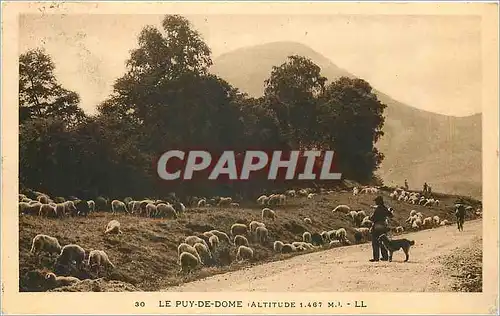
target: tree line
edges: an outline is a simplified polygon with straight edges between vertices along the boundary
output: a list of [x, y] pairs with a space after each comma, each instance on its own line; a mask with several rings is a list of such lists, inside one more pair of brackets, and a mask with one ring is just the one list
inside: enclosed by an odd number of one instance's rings
[[172, 190], [182, 195], [235, 195], [252, 196], [265, 190], [272, 191], [291, 184], [256, 179], [243, 183], [185, 182], [170, 184], [160, 181], [156, 173], [156, 161], [161, 154], [170, 149], [202, 147], [207, 150], [231, 149], [244, 151], [249, 148], [278, 149], [288, 150], [301, 149], [336, 150], [336, 165], [345, 178], [367, 183], [374, 179], [374, 173], [385, 156], [374, 146], [383, 133], [385, 105], [378, 100], [369, 83], [361, 79], [339, 78], [330, 82], [321, 75], [321, 69], [306, 57], [293, 55], [288, 57], [284, 63], [274, 67], [265, 83], [264, 96], [257, 98], [250, 97], [219, 77], [209, 73], [212, 62], [210, 49], [186, 18], [176, 15], [166, 15], [160, 28], [145, 26], [138, 37], [138, 48], [132, 50], [126, 64], [126, 72], [115, 81], [111, 95], [97, 107], [97, 115], [86, 115], [79, 106], [79, 94], [61, 87], [54, 74], [55, 65], [50, 56], [42, 49], [33, 49], [21, 54], [19, 61], [19, 159], [20, 185], [61, 196], [73, 195], [90, 198], [100, 195], [117, 197], [134, 196], [163, 196]]

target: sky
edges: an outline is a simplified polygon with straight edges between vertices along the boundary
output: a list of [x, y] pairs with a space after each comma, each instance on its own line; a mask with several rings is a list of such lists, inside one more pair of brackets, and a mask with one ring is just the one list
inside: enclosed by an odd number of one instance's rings
[[[402, 15], [396, 16], [368, 15], [231, 15], [185, 15], [211, 48], [213, 58], [238, 48], [279, 41], [293, 41], [307, 45], [340, 67], [366, 80], [375, 88], [408, 105], [428, 111], [455, 116], [465, 116], [481, 112], [482, 77], [481, 64], [481, 19], [475, 16]], [[154, 25], [160, 28], [163, 15], [47, 14], [43, 15], [21, 15], [19, 22], [19, 52], [23, 53], [32, 48], [43, 47], [54, 60], [56, 77], [65, 88], [75, 91], [80, 95], [82, 108], [88, 113], [95, 113], [97, 105], [109, 96], [114, 81], [125, 73], [125, 63], [130, 55], [130, 50], [137, 46], [137, 36], [145, 25]]]

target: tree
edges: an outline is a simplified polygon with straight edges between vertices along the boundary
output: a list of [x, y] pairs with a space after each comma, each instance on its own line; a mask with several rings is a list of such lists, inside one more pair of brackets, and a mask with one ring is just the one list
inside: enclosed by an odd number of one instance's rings
[[382, 128], [384, 124], [383, 110], [387, 107], [379, 101], [368, 82], [361, 79], [352, 79], [345, 77], [341, 77], [326, 87], [325, 91], [321, 97], [321, 113], [319, 117], [319, 124], [321, 131], [323, 145], [335, 149], [338, 165], [341, 171], [347, 178], [362, 181], [367, 181], [371, 180], [373, 173], [378, 167], [383, 159], [383, 154], [378, 151], [375, 144], [383, 134]]
[[270, 107], [276, 114], [282, 132], [296, 148], [308, 148], [314, 147], [318, 136], [312, 127], [314, 126], [318, 115], [317, 96], [323, 91], [326, 78], [322, 76], [320, 67], [314, 64], [311, 60], [301, 56], [294, 55], [288, 57], [286, 62], [278, 67], [273, 67], [270, 78], [265, 81], [265, 88], [264, 95]]
[[74, 125], [82, 121], [85, 117], [84, 113], [78, 105], [80, 100], [78, 94], [63, 88], [57, 81], [54, 74], [55, 66], [50, 56], [42, 49], [32, 49], [21, 55], [19, 59], [19, 95], [20, 117], [20, 124], [29, 119], [45, 117], [60, 117], [69, 125]]

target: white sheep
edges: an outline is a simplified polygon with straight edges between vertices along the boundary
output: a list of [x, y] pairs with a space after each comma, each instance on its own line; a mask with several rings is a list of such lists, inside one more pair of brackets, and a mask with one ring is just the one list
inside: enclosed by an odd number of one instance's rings
[[353, 190], [353, 196], [355, 196], [359, 194], [359, 188], [358, 187], [354, 187]]
[[281, 253], [285, 254], [295, 252], [297, 251], [296, 247], [291, 244], [285, 244], [282, 246]]
[[208, 245], [205, 240], [197, 236], [187, 236], [184, 242], [192, 246], [193, 246], [197, 243], [201, 243], [205, 245], [208, 249]]
[[76, 267], [79, 269], [83, 266], [84, 262], [85, 255], [85, 251], [81, 246], [74, 244], [70, 244], [63, 247], [62, 246], [61, 252], [58, 258], [57, 259], [57, 263], [65, 265], [65, 264], [69, 264], [72, 262], [76, 262]]
[[277, 219], [276, 218], [276, 212], [269, 208], [265, 208], [263, 209], [262, 210], [262, 220], [266, 219], [264, 218], [269, 218], [273, 220]]
[[56, 207], [52, 205], [48, 204], [42, 204], [39, 211], [39, 216], [52, 217], [57, 217]]
[[236, 260], [238, 261], [249, 260], [253, 258], [254, 254], [253, 249], [247, 246], [241, 245], [238, 248], [236, 256]]
[[423, 226], [426, 227], [432, 227], [433, 223], [433, 219], [431, 217], [427, 217], [425, 218], [424, 218], [423, 222]]
[[448, 220], [444, 219], [446, 220], [442, 220], [440, 223], [440, 226], [445, 226], [450, 224]]
[[265, 227], [265, 224], [257, 221], [253, 221], [249, 224], [250, 232], [255, 232], [258, 227]]
[[87, 202], [90, 212], [95, 212], [95, 202], [92, 200], [88, 200]]
[[208, 247], [203, 243], [195, 243], [194, 247], [200, 256], [201, 260], [201, 263], [206, 264], [212, 257], [212, 255]]
[[439, 216], [435, 215], [437, 216], [434, 216], [432, 217], [433, 223], [435, 226], [439, 226], [440, 222], [440, 220]]
[[256, 235], [260, 243], [263, 244], [268, 240], [269, 233], [267, 228], [260, 226], [256, 228]]
[[364, 218], [360, 225], [361, 227], [365, 227], [369, 228], [372, 227], [373, 223], [370, 219], [368, 219]]
[[221, 197], [217, 205], [217, 206], [221, 207], [226, 206], [230, 206], [230, 205], [232, 202], [232, 198], [230, 197]]
[[273, 243], [273, 248], [275, 252], [281, 252], [284, 245], [284, 243], [278, 240]]
[[311, 243], [312, 241], [312, 237], [310, 232], [304, 232], [302, 236], [303, 241], [306, 242]]
[[245, 236], [241, 235], [236, 235], [233, 242], [235, 246], [241, 246], [239, 245], [249, 246], [249, 244], [248, 240]]
[[359, 228], [355, 228], [354, 231], [354, 237], [356, 242], [359, 243], [364, 240], [368, 240], [369, 234], [369, 228], [363, 227]]
[[37, 198], [38, 201], [43, 204], [48, 204], [49, 202], [49, 197], [47, 195], [41, 194], [43, 195], [39, 195]]
[[421, 219], [417, 217], [417, 219], [413, 221], [412, 225], [412, 229], [417, 230], [422, 226], [422, 221]]
[[188, 273], [200, 266], [201, 262], [198, 258], [192, 254], [188, 252], [182, 252], [179, 258], [180, 269], [179, 273], [188, 271]]
[[152, 217], [156, 216], [157, 212], [157, 207], [156, 205], [152, 203], [147, 203], [145, 209], [147, 218], [148, 217]]
[[95, 265], [97, 268], [98, 275], [102, 267], [106, 268], [104, 269], [109, 269], [109, 268], [113, 269], [115, 268], [114, 264], [110, 261], [108, 256], [104, 251], [100, 250], [91, 250], [89, 254], [88, 261], [87, 263], [89, 268], [92, 269]]
[[333, 213], [340, 212], [344, 213], [345, 214], [346, 214], [351, 211], [351, 208], [349, 206], [341, 204], [342, 205], [339, 205], [332, 210]]
[[231, 234], [232, 236], [241, 235], [247, 235], [248, 231], [247, 225], [239, 223], [236, 223], [231, 226]]
[[307, 199], [312, 199], [317, 195], [314, 193], [309, 193], [307, 197]]
[[439, 206], [440, 204], [440, 202], [437, 198], [434, 202], [434, 206]]
[[415, 216], [417, 214], [416, 210], [411, 210], [409, 215], [411, 216]]
[[224, 241], [228, 244], [232, 243], [230, 241], [230, 240], [229, 236], [225, 233], [217, 230], [211, 230], [209, 232], [217, 236], [220, 242], [223, 241]]
[[402, 226], [398, 226], [395, 228], [395, 232], [398, 234], [400, 234], [404, 232], [404, 228]]
[[81, 281], [81, 280], [75, 277], [71, 276], [57, 276], [53, 273], [47, 273], [45, 277], [45, 281], [48, 283], [49, 287], [54, 288], [66, 286], [70, 286], [77, 283]]
[[120, 212], [128, 213], [128, 211], [125, 203], [121, 201], [117, 200], [113, 200], [111, 203], [112, 213], [115, 214], [115, 213]]
[[156, 213], [158, 217], [168, 218], [170, 219], [174, 219], [178, 217], [178, 215], [176, 211], [172, 205], [168, 204], [168, 205], [164, 203], [161, 203], [156, 206]]
[[338, 240], [332, 240], [329, 244], [329, 248], [333, 248], [341, 246], [341, 242]]
[[205, 207], [206, 205], [207, 204], [205, 199], [200, 199], [197, 204], [197, 207]]
[[35, 255], [37, 255], [41, 252], [43, 251], [48, 253], [51, 254], [55, 253], [59, 254], [60, 253], [62, 248], [57, 239], [57, 238], [53, 237], [43, 234], [38, 234], [33, 238], [32, 242], [32, 246], [30, 252]]
[[336, 239], [340, 241], [344, 241], [347, 240], [347, 233], [345, 229], [346, 228], [341, 228], [336, 230]]
[[233, 203], [229, 204], [232, 205], [230, 206], [236, 208], [240, 206], [240, 204], [238, 203]]
[[201, 263], [201, 258], [199, 254], [196, 249], [192, 246], [186, 243], [182, 243], [177, 247], [179, 260], [182, 253], [185, 252], [191, 253], [193, 255], [198, 258], [198, 259]]
[[107, 225], [105, 232], [105, 234], [110, 234], [108, 233], [117, 234], [121, 234], [122, 232], [120, 228], [120, 223], [116, 220], [111, 220]]
[[328, 232], [324, 231], [320, 234], [324, 242], [329, 241], [330, 239], [330, 234]]
[[218, 236], [214, 235], [213, 235], [209, 237], [209, 243], [212, 250], [213, 252], [218, 247], [220, 242]]
[[294, 190], [288, 190], [284, 193], [288, 196], [291, 197], [295, 197], [296, 195], [296, 191]]
[[307, 224], [312, 224], [312, 220], [310, 218], [306, 217], [305, 219], [304, 217], [304, 222]]

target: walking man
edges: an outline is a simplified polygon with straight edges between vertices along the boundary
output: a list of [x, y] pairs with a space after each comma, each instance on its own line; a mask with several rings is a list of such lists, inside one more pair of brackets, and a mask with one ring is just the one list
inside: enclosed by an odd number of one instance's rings
[[376, 262], [380, 260], [380, 254], [382, 261], [388, 261], [388, 254], [386, 249], [379, 244], [378, 237], [381, 235], [388, 232], [389, 230], [388, 224], [386, 220], [393, 217], [393, 215], [385, 205], [382, 196], [377, 196], [374, 201], [377, 205], [375, 210], [370, 219], [373, 223], [371, 230], [372, 240], [372, 244], [373, 258], [368, 261], [372, 262]]

